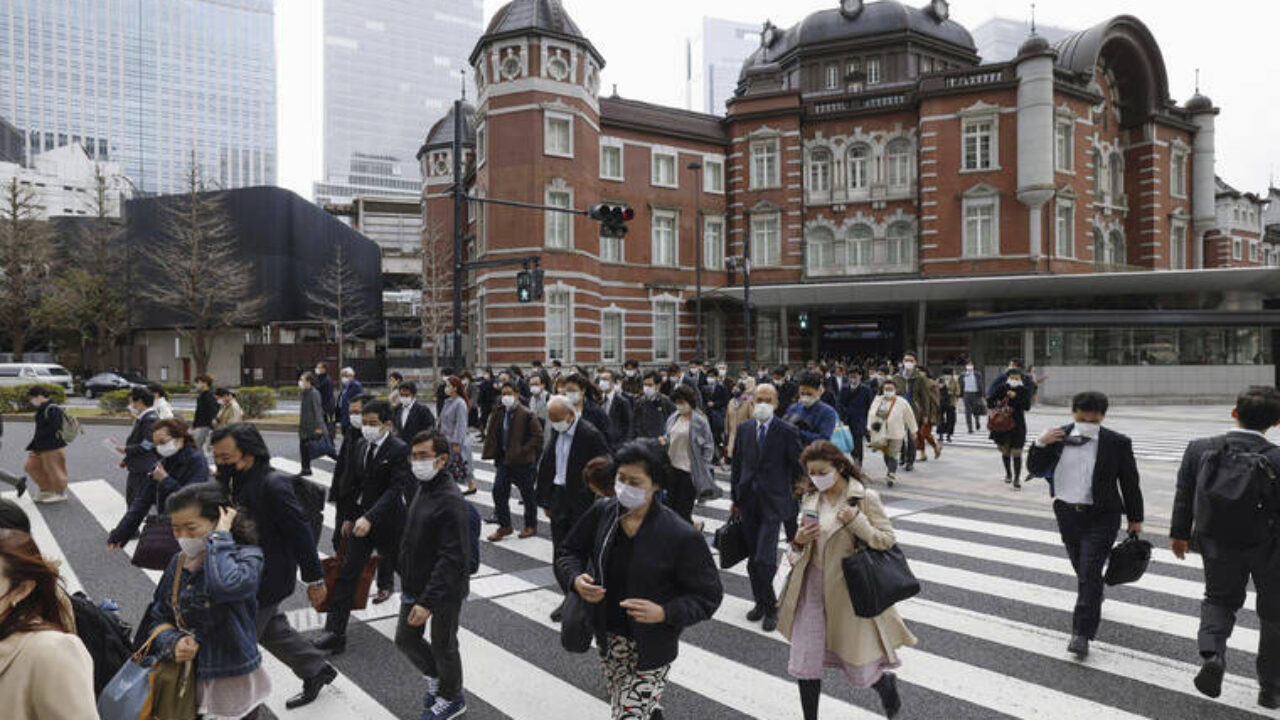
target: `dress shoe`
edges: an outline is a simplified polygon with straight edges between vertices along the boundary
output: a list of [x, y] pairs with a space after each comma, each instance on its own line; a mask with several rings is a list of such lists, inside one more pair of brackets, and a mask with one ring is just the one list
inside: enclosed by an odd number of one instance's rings
[[1202, 667], [1194, 679], [1194, 685], [1201, 693], [1211, 698], [1216, 698], [1220, 696], [1222, 683], [1225, 671], [1225, 661], [1220, 654], [1215, 653], [1203, 659]]
[[488, 541], [493, 542], [497, 542], [514, 533], [513, 528], [508, 526], [499, 527], [499, 528], [489, 535], [487, 537]]
[[470, 484], [465, 491], [461, 492], [464, 496], [473, 495], [478, 492], [478, 488], [474, 484]]
[[897, 477], [893, 474], [888, 474], [886, 477], [886, 485], [891, 488], [895, 486], [894, 485]]
[[518, 535], [518, 539], [524, 539], [535, 536], [537, 533], [536, 527], [527, 526], [521, 530]]
[[317, 698], [322, 688], [335, 680], [338, 674], [337, 670], [331, 665], [326, 663], [323, 669], [316, 675], [305, 680], [302, 692], [286, 700], [285, 707], [290, 710], [307, 705]]
[[550, 615], [550, 619], [554, 622], [558, 623], [562, 621], [563, 603], [555, 609]]
[[746, 619], [751, 622], [758, 622], [762, 620], [765, 614], [764, 606], [757, 604], [746, 614]]
[[1280, 699], [1277, 698], [1277, 692], [1272, 689], [1263, 688], [1259, 690], [1258, 701], [1258, 705], [1270, 709], [1275, 709], [1280, 707]]
[[1022, 490], [1022, 485], [1019, 479], [1015, 479], [1012, 484], [1013, 490]]
[[334, 655], [340, 654], [345, 651], [346, 643], [345, 635], [338, 634], [326, 631], [319, 636], [312, 640], [312, 644], [319, 650], [326, 651]]
[[393, 590], [389, 589], [379, 589], [372, 599], [373, 604], [382, 604], [391, 598], [393, 594]]
[[1089, 639], [1080, 635], [1073, 635], [1068, 645], [1068, 652], [1075, 655], [1080, 659], [1084, 659], [1088, 655], [1089, 649]]
[[891, 719], [895, 717], [901, 708], [901, 699], [898, 691], [895, 673], [885, 672], [873, 686], [881, 700], [886, 717]]
[[913, 472], [914, 468], [913, 464], [906, 464], [901, 467], [902, 470], [906, 472]]
[[313, 474], [311, 468], [304, 468], [299, 474], [300, 477], [309, 477]]
[[772, 632], [776, 630], [778, 621], [778, 613], [776, 609], [766, 610], [762, 623], [762, 629], [766, 632]]

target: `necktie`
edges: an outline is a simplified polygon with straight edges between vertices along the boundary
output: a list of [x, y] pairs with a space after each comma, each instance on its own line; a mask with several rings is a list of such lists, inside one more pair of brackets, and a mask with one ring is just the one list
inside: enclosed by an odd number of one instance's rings
[[767, 424], [762, 423], [758, 426], [757, 441], [758, 448], [763, 452], [763, 448], [767, 431]]
[[370, 444], [365, 457], [365, 468], [368, 469], [372, 467], [377, 448], [377, 445]]

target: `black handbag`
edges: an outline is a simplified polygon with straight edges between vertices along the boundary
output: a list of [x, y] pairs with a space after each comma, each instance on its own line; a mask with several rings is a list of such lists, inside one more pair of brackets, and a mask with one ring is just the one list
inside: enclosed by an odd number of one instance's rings
[[1117, 544], [1111, 549], [1103, 581], [1111, 586], [1136, 582], [1144, 575], [1150, 563], [1152, 552], [1152, 544], [1148, 541], [1140, 539], [1136, 533], [1130, 533], [1126, 539]]
[[585, 653], [590, 649], [595, 634], [591, 607], [574, 589], [570, 588], [567, 593], [562, 607], [560, 631], [561, 645], [566, 651], [579, 654]]
[[139, 568], [162, 571], [167, 569], [172, 558], [181, 550], [173, 533], [169, 517], [165, 515], [152, 515], [147, 517], [131, 558], [131, 564]]
[[715, 533], [713, 545], [720, 553], [720, 569], [728, 569], [746, 559], [750, 555], [740, 515], [732, 515]]
[[899, 602], [917, 595], [921, 589], [919, 582], [912, 572], [899, 545], [895, 545], [884, 551], [867, 547], [841, 560], [844, 579], [856, 615], [865, 618], [874, 618]]

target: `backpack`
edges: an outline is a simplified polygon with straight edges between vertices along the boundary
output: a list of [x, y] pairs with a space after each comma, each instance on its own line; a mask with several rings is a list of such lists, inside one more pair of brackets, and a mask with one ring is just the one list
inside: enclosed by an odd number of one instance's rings
[[482, 526], [481, 514], [471, 502], [464, 501], [468, 516], [468, 537], [470, 541], [470, 554], [468, 572], [473, 575], [478, 571], [480, 564], [480, 541]]
[[318, 547], [322, 528], [327, 493], [323, 486], [298, 475], [291, 475], [291, 481], [293, 490], [305, 512], [306, 517], [313, 536], [313, 544]]
[[113, 601], [107, 600], [100, 605], [95, 603], [81, 590], [69, 596], [76, 626], [76, 632], [93, 660], [95, 695], [100, 695], [105, 687], [130, 657], [132, 653], [130, 628], [119, 617], [118, 608]]
[[1263, 453], [1246, 451], [1223, 438], [1202, 454], [1196, 480], [1194, 501], [1195, 535], [1207, 537], [1227, 543], [1247, 545], [1265, 538], [1269, 523], [1276, 512], [1277, 484], [1280, 480], [1280, 471]]
[[58, 409], [61, 415], [61, 422], [57, 434], [58, 439], [65, 444], [69, 444], [85, 432], [77, 419], [60, 407]]

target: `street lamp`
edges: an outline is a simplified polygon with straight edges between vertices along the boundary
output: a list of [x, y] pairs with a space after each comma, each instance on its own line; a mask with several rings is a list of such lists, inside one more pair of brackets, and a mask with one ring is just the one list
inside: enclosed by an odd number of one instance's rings
[[725, 265], [730, 270], [742, 269], [744, 278], [743, 315], [745, 343], [745, 367], [748, 373], [752, 372], [752, 352], [753, 348], [751, 326], [750, 303], [750, 284], [751, 262], [750, 257], [746, 255], [734, 255], [725, 258]]
[[705, 361], [703, 332], [702, 297], [703, 239], [703, 223], [701, 203], [703, 176], [701, 172], [703, 167], [702, 163], [695, 161], [688, 164], [686, 168], [695, 172], [697, 194], [695, 199], [696, 205], [695, 223], [696, 251], [695, 280], [696, 284], [695, 312], [696, 318], [696, 358]]

